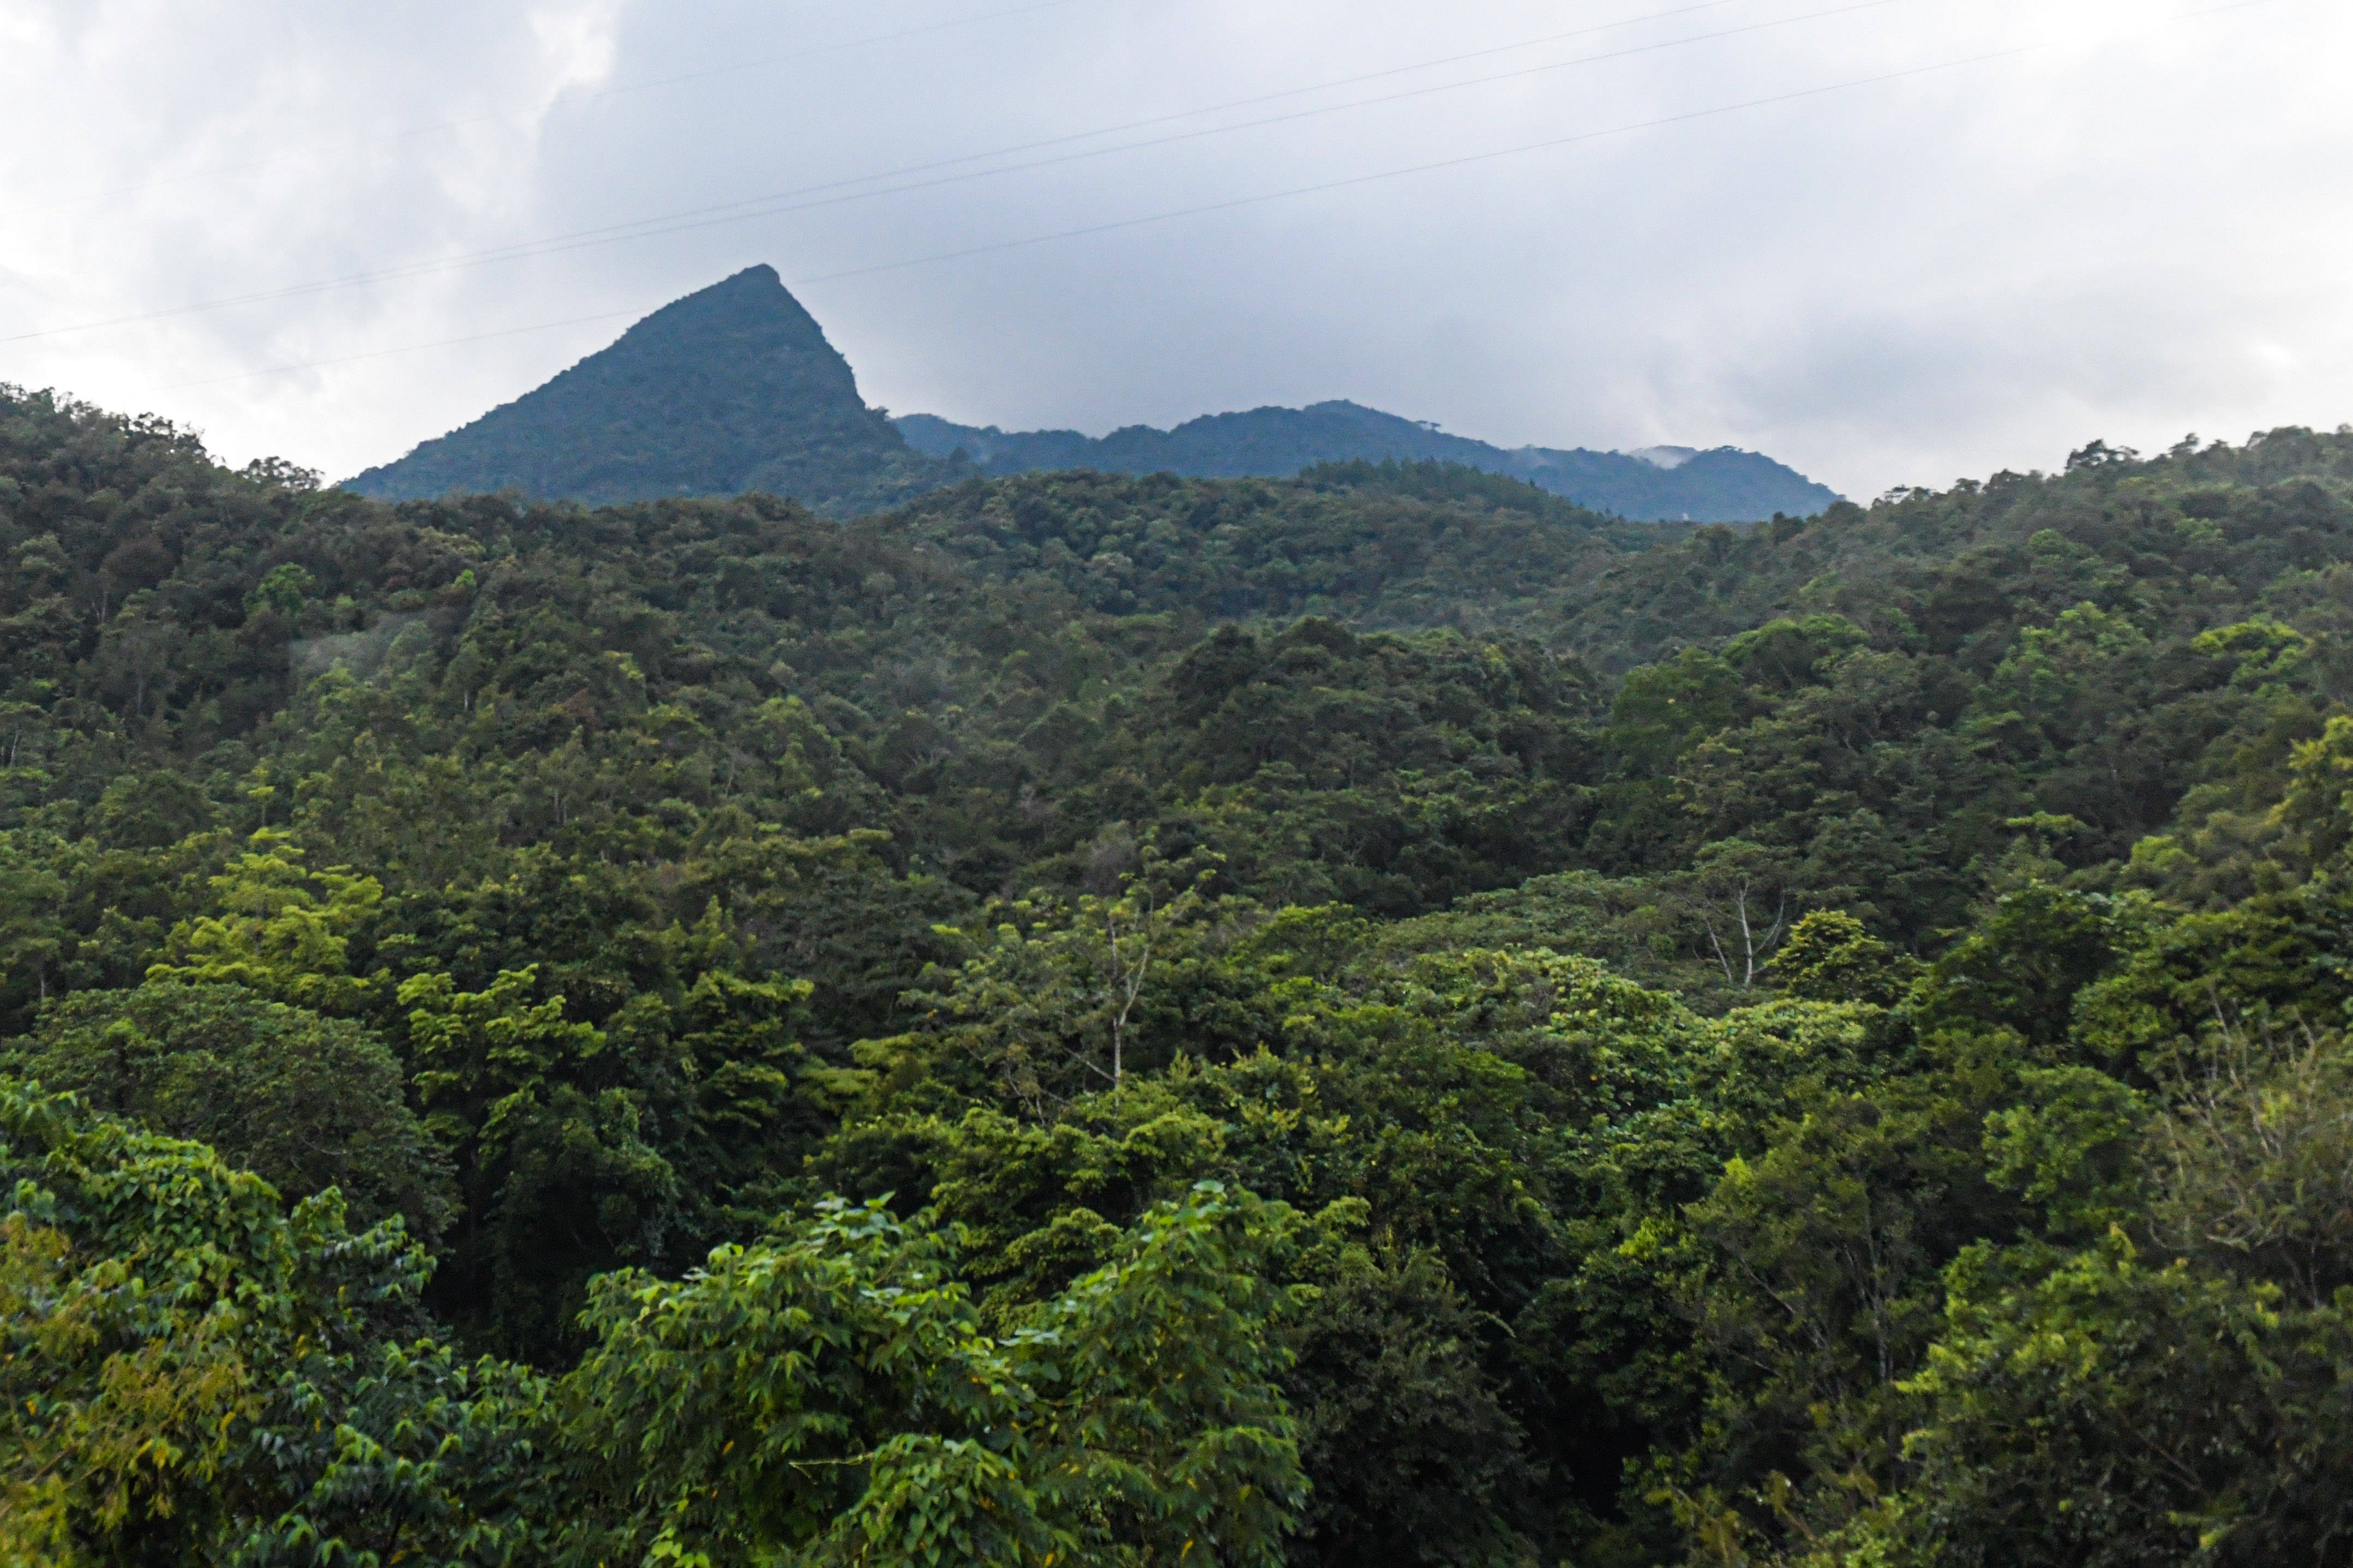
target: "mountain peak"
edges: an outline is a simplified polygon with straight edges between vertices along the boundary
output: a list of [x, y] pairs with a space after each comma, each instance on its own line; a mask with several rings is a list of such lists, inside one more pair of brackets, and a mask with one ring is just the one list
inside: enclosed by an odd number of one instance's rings
[[851, 368], [771, 265], [753, 265], [648, 314], [611, 343], [513, 402], [344, 483], [352, 490], [386, 500], [432, 499], [455, 491], [515, 490], [534, 498], [599, 504], [766, 489], [839, 517], [892, 507], [965, 476], [1070, 468], [1219, 478], [1292, 475], [1329, 461], [1444, 461], [1521, 479], [1585, 506], [1637, 520], [1753, 521], [1778, 512], [1810, 515], [1837, 499], [1833, 491], [1757, 453], [1658, 446], [1632, 453], [1501, 447], [1345, 399], [1202, 416], [1167, 430], [1133, 425], [1098, 439], [1070, 430], [1007, 433], [916, 414], [894, 422], [863, 403]]
[[791, 495], [818, 509], [843, 513], [884, 506], [940, 480], [943, 467], [913, 452], [885, 417], [863, 405], [850, 366], [771, 266], [761, 263], [664, 306], [632, 325], [617, 342], [565, 370], [540, 387], [392, 463], [346, 480], [346, 488], [384, 499], [425, 499], [455, 490], [518, 490], [535, 498], [601, 504], [682, 495], [729, 494], [754, 489]]

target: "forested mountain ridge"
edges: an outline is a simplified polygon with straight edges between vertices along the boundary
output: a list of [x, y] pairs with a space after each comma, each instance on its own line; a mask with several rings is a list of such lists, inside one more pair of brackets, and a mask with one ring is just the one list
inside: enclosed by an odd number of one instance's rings
[[28, 1561], [317, 1558], [325, 1549], [480, 1563], [654, 1558], [1525, 1564], [2342, 1561], [2353, 1337], [2346, 1018], [2353, 435], [2291, 431], [2142, 458], [2094, 445], [2059, 475], [2009, 476], [1746, 529], [1628, 526], [1503, 478], [1432, 465], [1336, 465], [1290, 481], [1065, 474], [972, 481], [845, 523], [762, 495], [587, 509], [479, 495], [384, 505], [277, 464], [225, 471], [185, 432], [11, 391], [0, 399], [0, 633], [4, 645], [0, 1217], [0, 1545]]
[[633, 325], [620, 339], [526, 395], [404, 456], [344, 481], [344, 487], [385, 500], [504, 490], [595, 504], [683, 495], [732, 494], [753, 489], [791, 495], [832, 516], [873, 510], [952, 479], [958, 470], [912, 451], [883, 415], [862, 403], [850, 367], [771, 268], [763, 264], [673, 302]]
[[1445, 465], [1328, 464], [1311, 469], [1297, 481], [1207, 481], [1161, 474], [1132, 478], [1083, 471], [969, 483], [916, 500], [903, 511], [902, 527], [991, 582], [1051, 579], [1086, 608], [1113, 613], [1178, 611], [1194, 617], [1226, 620], [1326, 613], [1365, 626], [1530, 630], [1552, 615], [1563, 591], [1672, 532], [1594, 513], [1523, 483]]
[[793, 498], [826, 515], [843, 518], [903, 502], [974, 473], [1006, 475], [1049, 468], [1223, 477], [1288, 477], [1326, 461], [1443, 461], [1522, 478], [1600, 510], [1644, 520], [1746, 521], [1819, 510], [1837, 497], [1768, 458], [1727, 448], [1656, 462], [1623, 454], [1528, 448], [1511, 453], [1347, 403], [1212, 416], [1167, 433], [1134, 428], [1098, 443], [1067, 431], [1008, 437], [915, 415], [896, 421], [863, 404], [850, 366], [771, 268], [764, 264], [674, 301], [632, 325], [617, 341], [517, 399], [342, 485], [387, 501], [512, 490], [528, 499], [597, 505], [670, 497], [733, 495], [754, 490]]
[[1272, 407], [1201, 416], [1166, 431], [1138, 425], [1095, 439], [1070, 430], [1013, 433], [960, 425], [929, 415], [901, 416], [894, 423], [915, 449], [944, 459], [961, 456], [992, 476], [1080, 468], [1138, 474], [1166, 471], [1200, 478], [1291, 477], [1321, 463], [1356, 461], [1440, 462], [1518, 478], [1596, 510], [1641, 521], [1754, 521], [1779, 513], [1810, 514], [1839, 500], [1835, 492], [1759, 454], [1726, 447], [1705, 451], [1662, 449], [1665, 456], [1528, 447], [1509, 450], [1340, 399], [1297, 409]]

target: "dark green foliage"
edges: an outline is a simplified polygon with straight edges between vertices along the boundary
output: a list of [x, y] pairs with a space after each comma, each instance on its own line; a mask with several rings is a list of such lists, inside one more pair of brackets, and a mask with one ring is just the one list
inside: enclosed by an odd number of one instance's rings
[[1918, 990], [1915, 1016], [1926, 1030], [2006, 1028], [2047, 1049], [2066, 1037], [2076, 995], [2105, 971], [2115, 954], [2112, 912], [2098, 897], [2038, 882], [2000, 896], [1979, 924], [1929, 968]]
[[1890, 499], [1808, 520], [1642, 536], [1510, 481], [1441, 468], [1332, 468], [1295, 482], [1058, 474], [961, 484], [897, 513], [837, 523], [767, 496], [584, 509], [471, 496], [385, 507], [268, 464], [231, 475], [172, 429], [12, 393], [0, 405], [1, 938], [5, 1088], [0, 1553], [32, 1562], [995, 1562], [1539, 1564], [2353, 1562], [2348, 1510], [2353, 817], [2353, 437], [2295, 433]]
[[431, 1244], [454, 1215], [447, 1163], [409, 1109], [401, 1061], [364, 1026], [267, 1000], [241, 987], [162, 982], [126, 992], [83, 992], [62, 998], [43, 1012], [33, 1037], [0, 1058], [0, 1070], [79, 1097], [90, 1107], [173, 1137], [203, 1142], [290, 1195], [339, 1188], [353, 1222], [363, 1227], [398, 1214], [413, 1234]]
[[905, 523], [921, 539], [994, 582], [1053, 584], [1085, 608], [1118, 615], [1176, 613], [1208, 619], [1325, 614], [1376, 626], [1535, 629], [1561, 589], [1601, 572], [1627, 549], [1646, 545], [1660, 531], [1636, 527], [1468, 470], [1372, 468], [1305, 477], [1301, 482], [1204, 482], [1163, 474], [1134, 478], [1061, 472], [955, 487], [910, 506]]
[[1484, 1328], [1434, 1259], [1423, 1255], [1382, 1266], [1362, 1264], [1324, 1285], [1308, 1326], [1298, 1340], [1299, 1363], [1284, 1385], [1304, 1418], [1301, 1436], [1303, 1468], [1316, 1479], [1294, 1554], [1366, 1565], [1512, 1564], [1527, 1560], [1520, 1529], [1544, 1512], [1528, 1497], [1543, 1473], [1522, 1451], [1525, 1437], [1481, 1364]]

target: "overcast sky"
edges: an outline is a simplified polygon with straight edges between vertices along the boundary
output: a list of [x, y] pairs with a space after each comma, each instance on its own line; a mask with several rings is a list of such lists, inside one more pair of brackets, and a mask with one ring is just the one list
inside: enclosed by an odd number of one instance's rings
[[2093, 437], [2144, 447], [2353, 416], [2353, 6], [2337, 0], [678, 0], [0, 1], [0, 379], [191, 424], [229, 461], [277, 453], [341, 478], [540, 384], [658, 305], [757, 261], [774, 264], [854, 364], [869, 402], [1014, 428], [1167, 424], [1207, 412], [1343, 396], [1509, 446], [1735, 445], [1767, 452], [1852, 495], [2058, 463]]

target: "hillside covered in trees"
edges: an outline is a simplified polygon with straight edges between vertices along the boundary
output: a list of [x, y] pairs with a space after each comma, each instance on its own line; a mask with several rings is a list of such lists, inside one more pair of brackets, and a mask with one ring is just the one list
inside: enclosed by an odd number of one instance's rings
[[2093, 444], [2057, 475], [2009, 475], [1736, 529], [1629, 525], [1508, 478], [1435, 464], [1331, 463], [1286, 480], [1053, 473], [974, 479], [845, 522], [762, 493], [586, 508], [477, 494], [384, 503], [269, 462], [230, 472], [171, 426], [0, 391], [0, 1559], [42, 1563], [1972, 1564], [2353, 1561], [2353, 434], [2291, 430], [2145, 458]]
[[756, 266], [665, 306], [631, 327], [619, 340], [511, 403], [344, 482], [344, 487], [383, 500], [436, 498], [453, 492], [512, 492], [593, 504], [758, 490], [795, 496], [828, 515], [844, 516], [900, 501], [957, 478], [958, 467], [932, 460], [911, 449], [882, 413], [865, 405], [850, 366], [769, 266]]
[[1753, 521], [1778, 513], [1810, 514], [1839, 500], [1835, 492], [1766, 456], [1726, 447], [1706, 451], [1670, 447], [1633, 453], [1529, 447], [1507, 448], [1336, 399], [1302, 408], [1271, 407], [1200, 416], [1166, 430], [1136, 425], [1094, 438], [1071, 430], [1018, 432], [959, 425], [931, 415], [903, 415], [893, 422], [913, 447], [932, 457], [968, 461], [990, 476], [1081, 468], [1134, 474], [1166, 472], [1202, 478], [1291, 477], [1319, 464], [1337, 462], [1440, 462], [1516, 478], [1596, 510], [1642, 521]]

